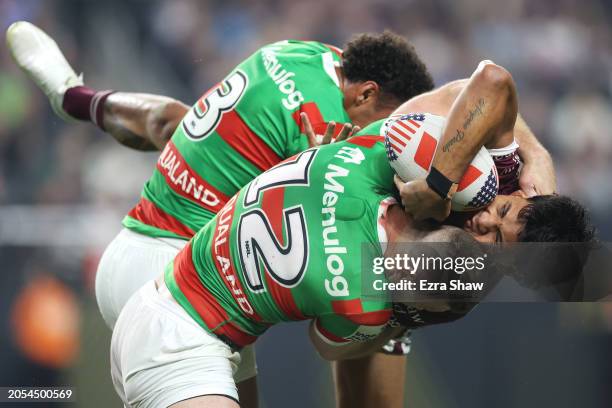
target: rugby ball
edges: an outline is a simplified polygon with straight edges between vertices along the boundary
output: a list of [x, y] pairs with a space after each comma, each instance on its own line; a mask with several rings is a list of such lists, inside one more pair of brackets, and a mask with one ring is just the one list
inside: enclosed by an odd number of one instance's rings
[[[388, 159], [391, 166], [401, 179], [406, 182], [426, 177], [430, 170], [437, 146], [442, 136], [446, 118], [428, 113], [417, 113], [392, 116], [385, 122], [381, 130], [384, 140]], [[494, 163], [486, 148], [482, 147], [468, 167], [459, 183], [457, 191], [452, 200], [451, 207], [453, 211], [470, 211], [479, 209], [487, 206], [495, 199], [498, 191], [499, 183], [497, 171]]]

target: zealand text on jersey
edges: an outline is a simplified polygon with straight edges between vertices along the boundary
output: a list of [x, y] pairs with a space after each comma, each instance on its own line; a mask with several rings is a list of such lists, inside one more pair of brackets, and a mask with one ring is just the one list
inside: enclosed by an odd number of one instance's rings
[[213, 209], [216, 213], [221, 207], [224, 204], [217, 194], [207, 184], [185, 161], [171, 141], [165, 147], [157, 162], [157, 167], [173, 190], [184, 197], [196, 202], [204, 204], [205, 208]]

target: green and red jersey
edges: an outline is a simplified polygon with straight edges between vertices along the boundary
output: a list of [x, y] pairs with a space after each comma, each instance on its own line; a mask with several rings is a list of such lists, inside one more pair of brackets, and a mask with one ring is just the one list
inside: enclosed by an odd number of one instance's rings
[[159, 237], [190, 238], [216, 214], [240, 188], [264, 171], [308, 147], [300, 117], [301, 112], [307, 113], [317, 133], [324, 133], [327, 122], [347, 123], [349, 119], [343, 107], [343, 96], [335, 70], [341, 58], [338, 49], [317, 42], [283, 41], [263, 47], [239, 65], [220, 83], [202, 96], [184, 118], [160, 156], [153, 175], [144, 186], [139, 204], [123, 219], [124, 226], [142, 234]]
[[316, 328], [323, 338], [332, 343], [366, 340], [378, 335], [390, 317], [390, 301], [362, 298], [362, 265], [371, 265], [371, 258], [383, 255], [380, 243], [387, 241], [384, 229], [379, 222], [394, 190], [393, 172], [388, 163], [382, 138], [377, 136], [357, 136], [347, 141], [307, 150], [279, 164], [257, 177], [226, 203], [219, 213], [201, 230], [166, 269], [165, 281], [175, 299], [202, 327], [238, 347], [250, 344], [271, 325], [279, 322], [314, 318]]

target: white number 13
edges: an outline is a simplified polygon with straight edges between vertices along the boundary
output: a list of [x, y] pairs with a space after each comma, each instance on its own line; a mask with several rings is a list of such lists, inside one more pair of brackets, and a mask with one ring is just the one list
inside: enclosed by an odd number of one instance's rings
[[202, 97], [189, 111], [184, 118], [182, 122], [183, 129], [189, 139], [199, 141], [204, 139], [215, 130], [225, 112], [231, 111], [240, 100], [248, 84], [248, 78], [242, 71], [237, 70], [226, 79]]

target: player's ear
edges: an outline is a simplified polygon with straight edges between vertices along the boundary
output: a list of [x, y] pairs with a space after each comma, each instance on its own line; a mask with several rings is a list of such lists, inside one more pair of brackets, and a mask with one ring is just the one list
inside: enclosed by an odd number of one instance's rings
[[375, 82], [370, 80], [364, 82], [359, 85], [358, 93], [355, 100], [355, 104], [358, 106], [368, 103], [376, 102], [379, 96], [380, 92], [380, 86]]

